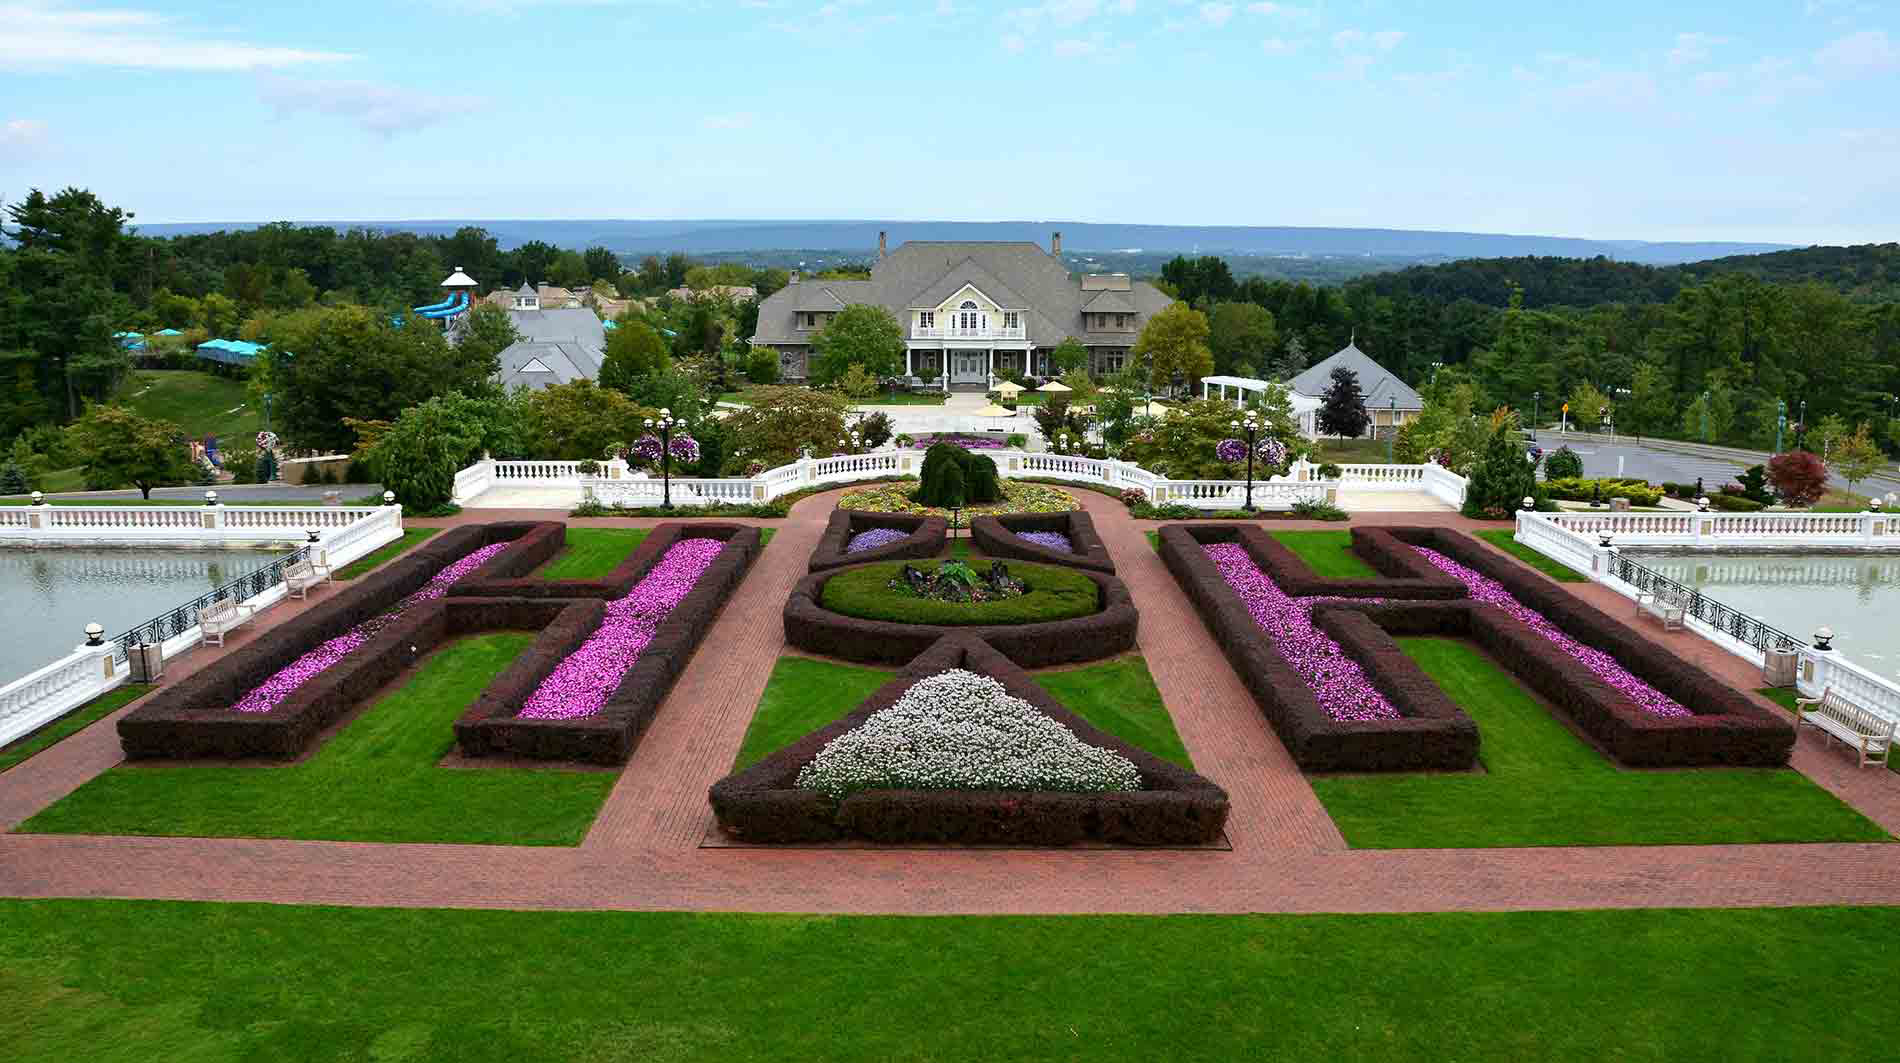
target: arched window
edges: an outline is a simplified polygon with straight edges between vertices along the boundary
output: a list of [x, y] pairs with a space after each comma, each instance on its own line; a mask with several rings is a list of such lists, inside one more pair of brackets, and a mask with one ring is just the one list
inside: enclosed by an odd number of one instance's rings
[[960, 304], [960, 309], [967, 310], [973, 310], [978, 308], [978, 304], [971, 300], [965, 300]]

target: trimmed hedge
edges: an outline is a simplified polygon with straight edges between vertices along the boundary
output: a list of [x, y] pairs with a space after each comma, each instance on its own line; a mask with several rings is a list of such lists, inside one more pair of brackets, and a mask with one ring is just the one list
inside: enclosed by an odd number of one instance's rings
[[[1115, 572], [1115, 566], [1093, 523], [1091, 516], [1083, 509], [1061, 513], [1039, 514], [1006, 514], [977, 517], [971, 524], [971, 537], [979, 550], [988, 556], [1084, 568], [1111, 573]], [[1053, 532], [1065, 535], [1071, 540], [1073, 552], [1064, 552], [1021, 539], [1022, 532]]]
[[809, 652], [865, 663], [904, 664], [921, 654], [941, 638], [954, 632], [985, 641], [1022, 667], [1031, 668], [1096, 660], [1134, 648], [1139, 616], [1126, 585], [1113, 575], [1081, 569], [1055, 570], [1088, 579], [1096, 585], [1099, 612], [1067, 619], [1023, 624], [947, 625], [865, 619], [843, 615], [820, 605], [827, 581], [855, 569], [846, 568], [808, 575], [790, 592], [784, 612], [785, 639], [792, 645]]
[[[760, 843], [809, 843], [856, 837], [883, 843], [937, 843], [1057, 846], [1088, 840], [1130, 845], [1201, 845], [1218, 839], [1229, 810], [1229, 795], [1215, 783], [1107, 734], [1063, 707], [1003, 654], [982, 641], [959, 635], [938, 640], [852, 712], [711, 787], [709, 799], [721, 829], [735, 838]], [[862, 791], [839, 799], [795, 786], [797, 774], [828, 743], [894, 703], [916, 681], [952, 668], [963, 668], [995, 678], [1014, 694], [1073, 731], [1084, 742], [1120, 754], [1136, 764], [1145, 787], [1140, 791], [1105, 793], [885, 790]]]
[[1446, 600], [1468, 597], [1463, 584], [1433, 566], [1383, 528], [1355, 527], [1351, 529], [1352, 550], [1387, 579], [1342, 580], [1322, 578], [1296, 552], [1262, 528], [1242, 526], [1234, 529], [1235, 535], [1229, 539], [1205, 538], [1199, 542], [1234, 541], [1240, 543], [1267, 577], [1291, 597], [1392, 598]]
[[[1558, 707], [1621, 764], [1644, 767], [1717, 765], [1785, 766], [1795, 741], [1794, 727], [1786, 719], [1645, 635], [1575, 596], [1556, 583], [1456, 530], [1428, 527], [1391, 528], [1400, 540], [1433, 549], [1499, 583], [1522, 604], [1539, 612], [1572, 638], [1612, 656], [1622, 667], [1693, 712], [1689, 717], [1661, 717], [1645, 711], [1546, 641], [1499, 614], [1496, 623], [1526, 636], [1493, 653], [1510, 664], [1512, 672]], [[1474, 620], [1474, 638], [1505, 639], [1504, 634], [1486, 634]]]
[[[116, 724], [127, 757], [294, 757], [327, 723], [354, 703], [336, 705], [332, 688], [347, 681], [341, 664], [316, 676], [268, 713], [237, 713], [230, 708], [253, 689], [315, 647], [388, 610], [419, 589], [444, 568], [481, 547], [519, 538], [536, 526], [526, 522], [503, 522], [452, 528], [342, 588], [295, 617], [258, 634], [241, 648], [183, 679], [166, 686]], [[428, 610], [420, 607], [382, 633], [415, 629]], [[303, 722], [281, 722], [314, 713]]]
[[645, 574], [682, 537], [730, 538], [738, 529], [750, 526], [721, 523], [667, 523], [656, 526], [616, 567], [600, 580], [545, 580], [529, 575], [556, 555], [565, 543], [565, 523], [543, 522], [534, 525], [511, 546], [462, 579], [448, 591], [451, 596], [492, 597], [617, 599], [626, 596]]
[[[833, 512], [808, 564], [808, 571], [817, 572], [845, 566], [878, 561], [933, 558], [943, 551], [946, 541], [948, 523], [941, 517], [839, 509]], [[853, 536], [879, 527], [907, 532], [907, 538], [884, 546], [852, 554], [845, 551]]]
[[1464, 770], [1475, 764], [1478, 741], [1475, 725], [1465, 714], [1420, 690], [1397, 661], [1388, 660], [1383, 643], [1369, 629], [1342, 619], [1350, 643], [1341, 641], [1342, 650], [1363, 664], [1361, 654], [1371, 655], [1368, 675], [1403, 715], [1397, 720], [1341, 721], [1325, 712], [1304, 679], [1279, 653], [1202, 548], [1214, 542], [1241, 542], [1258, 563], [1261, 556], [1241, 533], [1259, 529], [1197, 524], [1172, 524], [1160, 529], [1159, 551], [1274, 730], [1302, 770], [1310, 772]]
[[[563, 627], [561, 636], [536, 645], [491, 684], [454, 726], [456, 741], [464, 756], [503, 756], [613, 764], [624, 763], [633, 753], [671, 688], [760, 551], [760, 532], [754, 527], [726, 524], [670, 523], [657, 526], [629, 559], [643, 558], [628, 583], [629, 590], [664, 553], [666, 547], [684, 538], [714, 538], [727, 543], [678, 606], [659, 625], [655, 634], [597, 714], [571, 719], [522, 719], [517, 714], [538, 685], [599, 626], [600, 614], [578, 628]], [[628, 565], [622, 564], [609, 579], [619, 579]], [[648, 550], [657, 540], [665, 545]]]
[[1098, 590], [1083, 570], [1056, 566], [1018, 564], [1010, 571], [1025, 581], [1027, 592], [1019, 596], [983, 602], [952, 602], [918, 598], [888, 586], [907, 562], [885, 562], [847, 567], [837, 571], [824, 583], [818, 599], [823, 608], [856, 618], [961, 627], [1051, 622], [1095, 613], [1100, 605]]

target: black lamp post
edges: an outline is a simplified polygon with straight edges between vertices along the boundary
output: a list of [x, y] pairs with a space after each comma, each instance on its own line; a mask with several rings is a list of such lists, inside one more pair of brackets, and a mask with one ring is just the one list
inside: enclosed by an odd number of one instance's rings
[[648, 429], [658, 428], [661, 438], [663, 481], [663, 511], [670, 511], [670, 437], [672, 428], [682, 423], [671, 416], [669, 409], [663, 407], [660, 411], [661, 416], [658, 420], [646, 419], [644, 423]]
[[1236, 431], [1245, 432], [1247, 448], [1247, 483], [1243, 511], [1251, 513], [1255, 509], [1252, 499], [1254, 472], [1254, 455], [1260, 424], [1256, 413], [1249, 409], [1243, 420], [1230, 421], [1230, 426]]

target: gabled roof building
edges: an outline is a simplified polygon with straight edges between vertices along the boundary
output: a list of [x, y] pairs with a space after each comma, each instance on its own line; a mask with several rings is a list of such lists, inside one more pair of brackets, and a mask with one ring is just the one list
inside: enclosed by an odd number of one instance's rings
[[1037, 378], [1051, 375], [1048, 352], [1072, 335], [1090, 349], [1090, 370], [1103, 374], [1120, 371], [1146, 319], [1171, 303], [1155, 286], [1116, 273], [1073, 277], [1060, 260], [1060, 233], [1056, 233], [1049, 251], [1029, 242], [907, 242], [888, 254], [881, 233], [879, 258], [867, 280], [794, 280], [760, 304], [757, 330], [750, 343], [778, 351], [783, 379], [801, 382], [809, 377], [812, 337], [849, 304], [873, 304], [886, 308], [905, 331], [906, 373], [914, 385], [983, 392], [994, 388], [1002, 369]]

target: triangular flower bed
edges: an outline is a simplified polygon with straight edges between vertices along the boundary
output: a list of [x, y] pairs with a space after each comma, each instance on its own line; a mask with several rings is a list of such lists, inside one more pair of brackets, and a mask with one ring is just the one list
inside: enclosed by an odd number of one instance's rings
[[[937, 642], [851, 713], [713, 785], [709, 796], [722, 832], [745, 843], [814, 843], [856, 838], [885, 844], [930, 843], [1060, 846], [1088, 840], [1125, 845], [1205, 845], [1218, 839], [1229, 809], [1228, 794], [1214, 783], [1107, 734], [1063, 707], [1006, 657], [979, 639], [952, 635]], [[989, 776], [999, 768], [973, 751], [974, 764], [945, 757], [942, 742], [966, 725], [977, 748], [997, 735], [987, 723], [951, 721], [924, 739], [890, 730], [864, 731], [867, 721], [901, 703], [920, 683], [958, 670], [998, 682], [1009, 699], [1018, 699], [1059, 729], [1020, 719], [1021, 707], [1011, 702], [1018, 733], [1027, 728], [1040, 744], [1031, 757], [1010, 760], [1009, 778], [1083, 778], [1086, 790], [854, 788], [866, 763], [875, 776], [895, 757], [951, 787]]]
[[1058, 513], [1020, 513], [978, 517], [971, 524], [972, 539], [981, 551], [990, 556], [1073, 566], [1114, 574], [1115, 566], [1099, 536], [1089, 514], [1084, 509]]
[[808, 572], [817, 572], [845, 566], [879, 561], [925, 559], [937, 556], [946, 544], [947, 521], [941, 517], [838, 509], [834, 511], [809, 560]]
[[[1352, 551], [1382, 575], [1375, 579], [1347, 580], [1321, 578], [1305, 560], [1263, 528], [1243, 526], [1231, 529], [1215, 528], [1212, 532], [1231, 532], [1232, 540], [1243, 546], [1269, 578], [1289, 596], [1405, 599], [1410, 600], [1451, 600], [1467, 598], [1465, 585], [1436, 568], [1385, 528], [1351, 527]], [[1217, 540], [1196, 536], [1204, 545]]]
[[475, 597], [572, 598], [618, 599], [625, 596], [662, 555], [683, 536], [729, 538], [744, 526], [719, 523], [669, 523], [656, 526], [613, 570], [599, 580], [550, 580], [535, 578], [531, 573], [559, 553], [565, 542], [566, 523], [538, 522], [502, 552], [452, 587], [450, 595]]

